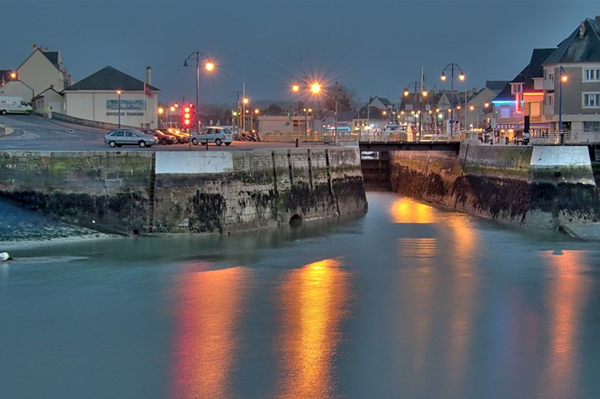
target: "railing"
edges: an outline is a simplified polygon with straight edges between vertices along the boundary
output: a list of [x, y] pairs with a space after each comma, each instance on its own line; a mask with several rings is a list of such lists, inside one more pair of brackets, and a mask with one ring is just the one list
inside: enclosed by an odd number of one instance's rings
[[534, 145], [549, 145], [554, 144], [556, 145], [561, 144], [561, 134], [562, 136], [562, 143], [567, 144], [600, 144], [600, 132], [585, 132], [571, 131], [569, 132], [551, 132], [537, 133], [532, 136], [530, 142]]
[[454, 135], [423, 132], [421, 135], [409, 132], [381, 132], [359, 133], [355, 132], [349, 133], [338, 133], [336, 138], [333, 133], [303, 132], [261, 132], [260, 136], [262, 142], [294, 142], [297, 140], [300, 142], [321, 142], [326, 144], [336, 142], [454, 142], [470, 138], [477, 139], [478, 132], [457, 132]]

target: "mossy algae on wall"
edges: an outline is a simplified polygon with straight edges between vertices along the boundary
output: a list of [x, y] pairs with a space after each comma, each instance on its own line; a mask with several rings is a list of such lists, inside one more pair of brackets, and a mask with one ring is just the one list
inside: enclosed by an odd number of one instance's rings
[[133, 152], [119, 151], [97, 152], [30, 152], [8, 151], [0, 152], [0, 194], [18, 201], [32, 209], [36, 209], [69, 222], [108, 231], [135, 232], [145, 233], [150, 232], [220, 233], [288, 223], [294, 215], [307, 219], [332, 218], [340, 216], [361, 216], [366, 212], [367, 206], [357, 149], [341, 149], [322, 150], [304, 149], [233, 152], [216, 151], [164, 152]]
[[458, 155], [448, 152], [395, 152], [391, 154], [392, 186], [394, 191], [453, 209], [517, 224], [540, 228], [555, 228], [562, 223], [598, 221], [600, 217], [600, 207], [589, 159], [586, 160], [587, 148], [569, 148], [498, 147], [463, 144]]

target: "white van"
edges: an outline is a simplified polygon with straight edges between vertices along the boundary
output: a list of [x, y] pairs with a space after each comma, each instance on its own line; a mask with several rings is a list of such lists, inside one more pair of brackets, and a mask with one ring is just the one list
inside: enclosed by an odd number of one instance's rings
[[0, 96], [0, 116], [9, 113], [21, 113], [28, 114], [32, 112], [32, 107], [25, 102], [21, 97], [5, 96]]

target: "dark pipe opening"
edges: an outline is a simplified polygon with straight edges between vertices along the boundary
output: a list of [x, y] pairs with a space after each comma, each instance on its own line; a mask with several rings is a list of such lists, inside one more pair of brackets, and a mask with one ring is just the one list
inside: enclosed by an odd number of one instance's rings
[[289, 225], [293, 227], [297, 227], [301, 225], [302, 223], [302, 219], [298, 214], [294, 214], [290, 219], [289, 221]]
[[140, 233], [139, 229], [133, 229], [132, 231], [132, 235], [135, 236], [139, 236], [140, 234]]

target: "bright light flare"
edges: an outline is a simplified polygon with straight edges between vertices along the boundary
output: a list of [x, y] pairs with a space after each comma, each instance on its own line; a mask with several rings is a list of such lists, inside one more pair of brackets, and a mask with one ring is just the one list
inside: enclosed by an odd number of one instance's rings
[[215, 68], [215, 64], [212, 62], [207, 62], [205, 65], [205, 70], [210, 72], [214, 70]]

